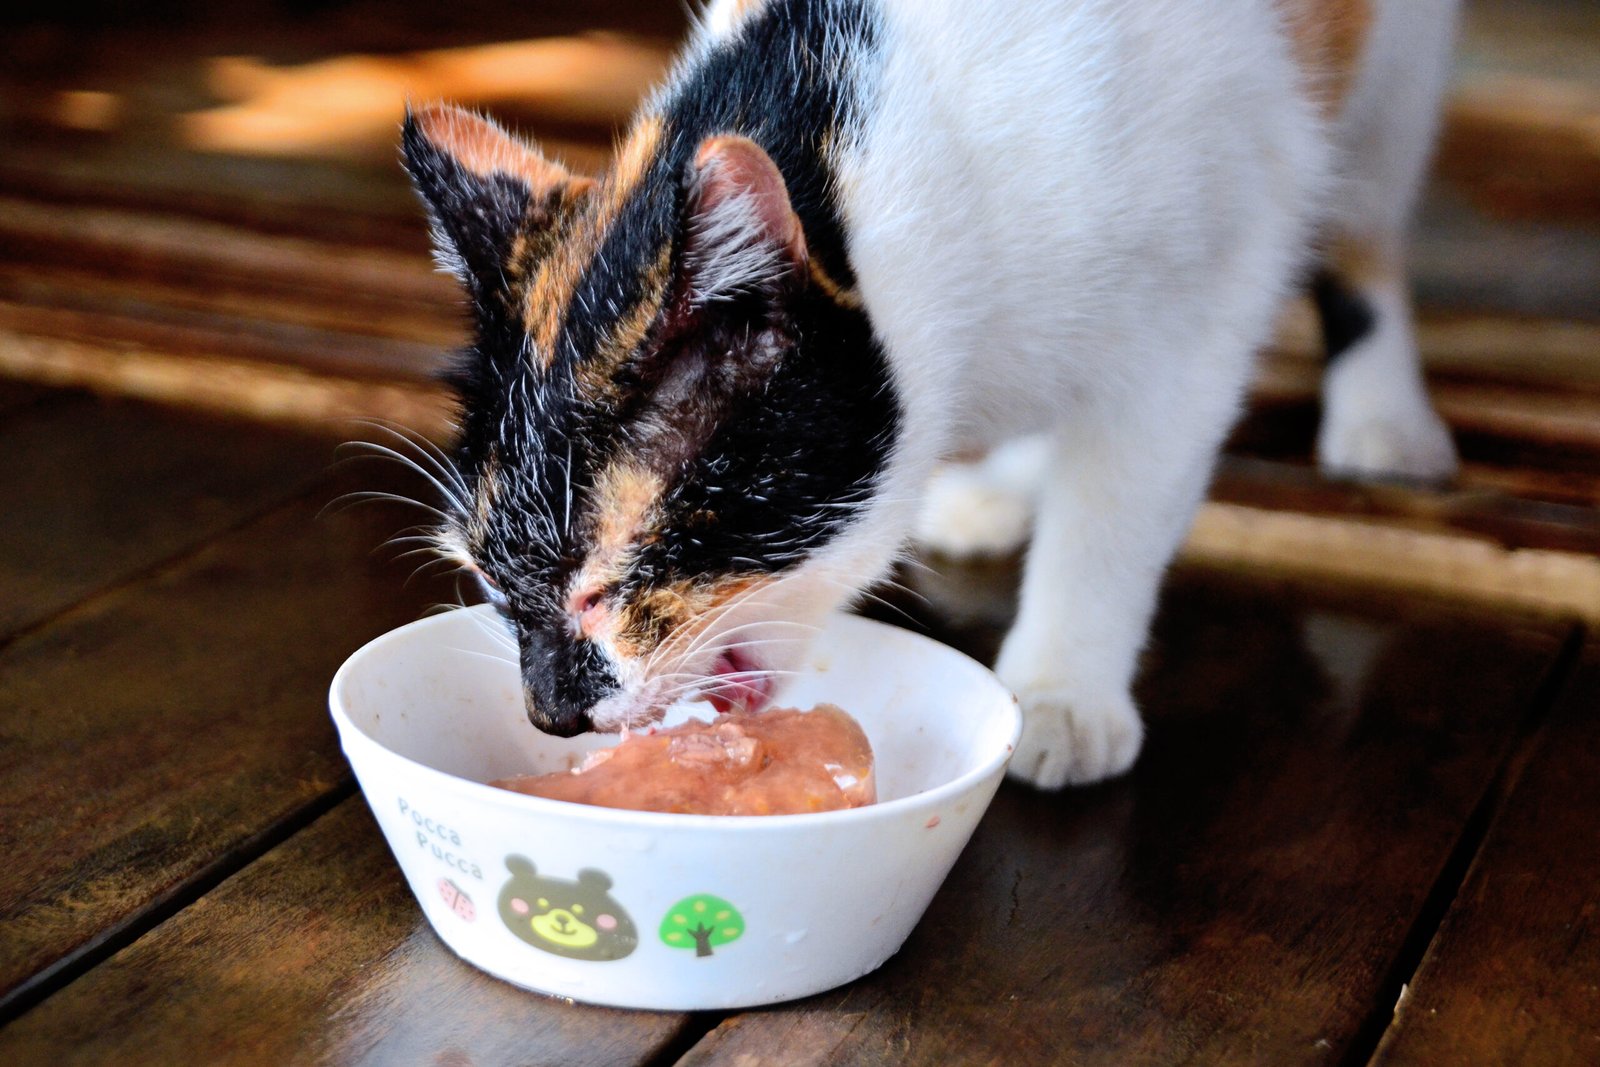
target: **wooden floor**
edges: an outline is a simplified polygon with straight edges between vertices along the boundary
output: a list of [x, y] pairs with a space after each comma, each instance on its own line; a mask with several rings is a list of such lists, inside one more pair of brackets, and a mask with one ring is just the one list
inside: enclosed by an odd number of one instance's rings
[[[338, 505], [353, 490], [422, 491], [392, 463], [334, 460], [358, 413], [443, 433], [443, 405], [427, 375], [460, 331], [449, 288], [429, 271], [419, 221], [393, 165], [393, 103], [408, 91], [489, 101], [586, 166], [600, 163], [608, 130], [659, 66], [682, 9], [621, 0], [504, 9], [476, 1], [443, 9], [362, 4], [198, 11], [180, 26], [62, 19], [0, 28], [0, 569], [0, 1062], [20, 1064], [329, 1063], [480, 1065], [1029, 1064], [1600, 1064], [1600, 383], [1600, 147], [1600, 15], [1572, 0], [1475, 2], [1416, 256], [1431, 379], [1468, 464], [1450, 490], [1326, 484], [1307, 465], [1316, 387], [1302, 320], [1290, 317], [1166, 595], [1140, 685], [1150, 744], [1127, 780], [1052, 796], [1007, 784], [905, 950], [875, 974], [806, 1002], [728, 1015], [632, 1013], [569, 1004], [517, 991], [457, 961], [427, 929], [351, 779], [324, 706], [332, 671], [362, 641], [461, 595], [448, 576], [417, 575], [381, 541], [424, 516], [399, 504]], [[919, 594], [882, 613], [988, 657], [1012, 610], [1015, 561], [968, 567], [933, 560], [900, 576]]]
[[[907, 948], [877, 975], [797, 1005], [724, 1016], [627, 1013], [569, 1005], [515, 991], [454, 960], [425, 927], [346, 770], [322, 701], [333, 668], [359, 642], [456, 594], [443, 579], [413, 581], [374, 544], [410, 519], [398, 506], [326, 507], [349, 487], [415, 489], [362, 462], [326, 473], [332, 439], [70, 392], [8, 386], [0, 390], [0, 450], [7, 508], [0, 520], [0, 801], [1, 1059], [21, 1063], [129, 1063], [288, 1062], [547, 1064], [1326, 1062], [1593, 1062], [1599, 1039], [1600, 923], [1594, 905], [1599, 856], [1600, 658], [1577, 624], [1210, 568], [1180, 568], [1168, 589], [1141, 693], [1151, 721], [1149, 750], [1130, 779], [1097, 789], [1046, 796], [1008, 784]], [[1001, 566], [918, 577], [928, 628], [980, 656], [991, 650], [1015, 575]]]

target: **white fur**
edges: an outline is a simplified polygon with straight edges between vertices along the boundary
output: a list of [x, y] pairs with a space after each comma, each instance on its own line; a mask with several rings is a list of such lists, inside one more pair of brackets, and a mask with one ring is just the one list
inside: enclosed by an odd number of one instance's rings
[[1423, 177], [1438, 119], [1438, 102], [1447, 78], [1458, 0], [1392, 0], [1378, 6], [1372, 37], [1351, 96], [1333, 134], [1339, 150], [1341, 182], [1328, 208], [1330, 238], [1362, 245], [1373, 255], [1376, 272], [1360, 291], [1377, 313], [1374, 331], [1331, 364], [1323, 384], [1323, 420], [1317, 440], [1317, 457], [1325, 470], [1360, 476], [1441, 480], [1454, 474], [1458, 459], [1448, 430], [1431, 406], [1424, 388], [1404, 270], [1406, 226]]
[[[1008, 473], [1013, 508], [1003, 528], [945, 537], [987, 551], [1015, 541], [1026, 522], [1028, 482], [1039, 483], [1037, 527], [1016, 620], [996, 668], [1021, 699], [1027, 725], [1011, 773], [1048, 788], [1122, 773], [1138, 754], [1143, 728], [1128, 692], [1163, 572], [1204, 492], [1217, 448], [1238, 410], [1255, 350], [1267, 340], [1279, 304], [1300, 278], [1319, 222], [1364, 214], [1340, 210], [1335, 194], [1398, 198], [1383, 225], [1393, 233], [1416, 186], [1417, 149], [1363, 183], [1337, 184], [1342, 157], [1367, 148], [1343, 143], [1304, 94], [1273, 0], [881, 0], [880, 53], [854, 58], [869, 107], [864, 127], [835, 148], [850, 251], [861, 294], [893, 367], [903, 410], [903, 437], [880, 495], [848, 533], [791, 578], [809, 619], [886, 569], [918, 518], [918, 499], [941, 457], [1036, 433], [1041, 442]], [[1363, 72], [1357, 98], [1405, 116], [1373, 136], [1426, 136], [1443, 61], [1430, 51], [1409, 95], [1395, 95], [1377, 70]], [[1382, 0], [1385, 11], [1416, 3], [1428, 16], [1384, 21], [1384, 32], [1417, 31], [1431, 50], [1454, 0]], [[704, 33], [738, 33], [732, 2], [712, 4]], [[1415, 40], [1387, 46], [1382, 63], [1417, 62]], [[1353, 112], [1346, 132], [1368, 129]], [[1375, 338], [1375, 352], [1404, 345]]]
[[1344, 353], [1328, 368], [1323, 381], [1323, 416], [1315, 445], [1320, 466], [1335, 474], [1369, 478], [1397, 477], [1426, 481], [1446, 480], [1456, 472], [1457, 458], [1449, 430], [1430, 405], [1422, 377], [1408, 296], [1397, 264], [1390, 272], [1362, 291], [1377, 313], [1374, 331]]
[[758, 204], [753, 195], [741, 194], [725, 198], [694, 220], [689, 237], [691, 252], [688, 265], [694, 288], [693, 299], [701, 304], [736, 296], [765, 286], [782, 275], [787, 268], [783, 250], [773, 242], [760, 220]]

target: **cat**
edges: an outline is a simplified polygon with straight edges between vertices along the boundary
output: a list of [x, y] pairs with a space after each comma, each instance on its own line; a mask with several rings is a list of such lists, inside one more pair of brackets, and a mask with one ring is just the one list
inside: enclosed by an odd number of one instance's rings
[[1015, 546], [1033, 528], [1017, 617], [995, 665], [1025, 714], [1011, 774], [1045, 789], [1117, 776], [1135, 761], [1144, 731], [1129, 690], [1163, 573], [1185, 532], [1282, 302], [1310, 279], [1330, 350], [1318, 457], [1335, 472], [1437, 479], [1454, 470], [1454, 447], [1423, 391], [1402, 264], [1407, 220], [1425, 166], [1449, 59], [1458, 0], [715, 0], [700, 17], [671, 75], [638, 112], [603, 177], [576, 175], [482, 116], [442, 104], [407, 113], [402, 156], [431, 217], [437, 256], [469, 293], [475, 334], [452, 375], [461, 399], [460, 436], [438, 551], [477, 575], [515, 633], [530, 721], [554, 735], [641, 725], [687, 694], [748, 708], [765, 704], [822, 619], [890, 570], [913, 536], [956, 553]]

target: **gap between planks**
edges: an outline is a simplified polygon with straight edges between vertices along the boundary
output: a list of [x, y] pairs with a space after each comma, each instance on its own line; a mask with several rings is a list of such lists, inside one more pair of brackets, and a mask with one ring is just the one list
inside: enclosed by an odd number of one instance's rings
[[1377, 990], [1371, 1015], [1363, 1022], [1343, 1062], [1348, 1067], [1376, 1064], [1380, 1047], [1392, 1028], [1430, 948], [1435, 944], [1452, 909], [1479, 858], [1493, 826], [1511, 796], [1527, 764], [1539, 746], [1546, 723], [1580, 669], [1588, 628], [1574, 625], [1529, 704], [1509, 750], [1474, 807], [1412, 925], [1385, 979]]
[[122, 921], [105, 929], [0, 996], [0, 1027], [15, 1019], [170, 919], [297, 833], [304, 830], [357, 792], [353, 777], [348, 774], [332, 788], [239, 843]]

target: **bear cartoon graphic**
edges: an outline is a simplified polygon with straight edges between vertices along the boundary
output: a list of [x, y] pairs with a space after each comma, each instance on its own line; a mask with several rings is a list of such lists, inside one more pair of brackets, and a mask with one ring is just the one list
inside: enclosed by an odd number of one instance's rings
[[578, 872], [577, 882], [539, 876], [533, 863], [521, 855], [508, 856], [505, 863], [512, 876], [499, 894], [498, 912], [506, 926], [522, 940], [542, 950], [568, 958], [599, 961], [622, 959], [633, 952], [637, 944], [637, 931], [631, 919], [609, 892], [612, 882], [604, 872], [589, 867]]

